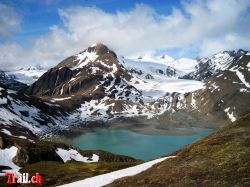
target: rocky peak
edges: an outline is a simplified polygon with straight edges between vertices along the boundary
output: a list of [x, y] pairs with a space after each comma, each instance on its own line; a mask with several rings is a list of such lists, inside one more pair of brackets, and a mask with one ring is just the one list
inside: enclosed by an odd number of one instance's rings
[[101, 55], [111, 53], [116, 57], [116, 54], [112, 51], [105, 45], [101, 43], [97, 43], [97, 44], [91, 46], [86, 49], [85, 51], [90, 52], [88, 53], [94, 52], [98, 55]]
[[224, 51], [220, 53], [215, 54], [211, 57], [210, 58], [206, 57], [197, 57], [196, 59], [198, 63], [198, 64], [195, 71], [188, 74], [182, 77], [183, 78], [200, 80], [204, 80], [209, 78], [223, 71], [227, 70], [233, 65], [237, 63], [238, 59], [242, 58], [243, 56], [247, 54], [247, 53], [248, 52], [241, 49], [236, 52], [237, 51]]
[[68, 98], [70, 105], [76, 104], [76, 105], [87, 100], [97, 99], [101, 99], [107, 96], [111, 98], [118, 95], [114, 92], [117, 86], [123, 86], [120, 96], [127, 91], [127, 97], [129, 96], [128, 89], [130, 90], [128, 82], [132, 77], [129, 71], [125, 69], [123, 65], [117, 58], [116, 54], [106, 46], [100, 43], [98, 43], [89, 47], [83, 51], [66, 59], [56, 66], [45, 73], [33, 84], [26, 90], [25, 94], [41, 97], [45, 99], [52, 100], [60, 101]]

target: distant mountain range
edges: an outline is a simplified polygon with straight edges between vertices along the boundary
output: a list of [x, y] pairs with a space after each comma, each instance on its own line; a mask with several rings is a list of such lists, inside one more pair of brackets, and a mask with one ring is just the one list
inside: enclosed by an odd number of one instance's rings
[[[31, 130], [35, 133], [50, 132], [54, 129], [66, 128], [68, 124], [85, 124], [92, 121], [108, 121], [119, 118], [131, 118], [140, 116], [145, 119], [166, 118], [174, 114], [184, 112], [190, 115], [197, 114], [209, 120], [223, 124], [228, 121], [233, 121], [249, 112], [250, 76], [250, 53], [242, 50], [236, 51], [226, 51], [216, 54], [210, 58], [184, 59], [176, 60], [168, 56], [152, 57], [146, 56], [130, 59], [120, 56], [101, 43], [90, 46], [85, 50], [64, 60], [54, 67], [46, 71], [40, 67], [19, 70], [14, 72], [1, 72], [0, 118], [4, 124], [17, 124]], [[30, 84], [28, 86], [20, 82], [23, 78], [27, 80], [27, 76]], [[13, 88], [18, 84], [18, 89]], [[13, 89], [19, 91], [14, 93]]]

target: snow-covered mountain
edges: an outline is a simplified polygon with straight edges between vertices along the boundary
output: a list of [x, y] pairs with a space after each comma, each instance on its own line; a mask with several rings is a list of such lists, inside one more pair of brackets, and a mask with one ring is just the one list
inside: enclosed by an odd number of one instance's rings
[[[0, 96], [2, 99], [1, 109], [3, 114], [1, 119], [3, 119], [7, 109], [9, 117], [14, 114], [17, 121], [25, 126], [32, 124], [39, 128], [46, 129], [55, 127], [64, 128], [56, 124], [84, 124], [87, 122], [99, 120], [105, 121], [115, 119], [121, 117], [133, 117], [140, 116], [144, 118], [157, 118], [160, 116], [167, 119], [174, 113], [183, 111], [191, 115], [195, 113], [216, 121], [232, 121], [243, 115], [249, 111], [249, 78], [249, 52], [240, 51], [236, 52], [228, 52], [220, 53], [209, 58], [200, 58], [200, 60], [178, 59], [180, 60], [167, 60], [164, 62], [159, 62], [160, 58], [156, 58], [152, 61], [148, 58], [137, 59], [133, 60], [119, 56], [113, 51], [103, 44], [96, 44], [77, 54], [69, 57], [64, 60], [56, 66], [48, 70], [32, 84], [25, 89], [22, 93], [13, 93], [9, 90], [5, 89], [6, 96]], [[50, 113], [54, 107], [58, 107], [59, 113]], [[21, 111], [32, 111], [27, 117]], [[43, 125], [43, 121], [49, 121], [49, 124]], [[45, 111], [40, 108], [45, 106]], [[186, 72], [186, 75], [178, 78]], [[32, 69], [37, 72], [37, 68]], [[212, 72], [207, 76], [207, 72]], [[14, 111], [18, 108], [20, 111]], [[10, 120], [5, 123], [11, 123]], [[39, 104], [34, 101], [38, 100]], [[206, 64], [203, 68], [202, 64]], [[26, 72], [33, 70], [29, 69]], [[201, 79], [198, 77], [205, 77]]]
[[38, 66], [34, 66], [27, 68], [23, 68], [13, 71], [9, 71], [5, 73], [9, 75], [7, 76], [12, 76], [14, 80], [24, 83], [28, 85], [32, 84], [33, 83], [43, 74], [47, 71], [46, 69], [41, 67], [42, 66], [36, 65]]
[[0, 70], [0, 83], [6, 86], [11, 89], [16, 91], [24, 89], [27, 85], [21, 82], [17, 81], [15, 76], [13, 75], [9, 75], [5, 73], [6, 72]]
[[61, 105], [73, 111], [78, 111], [74, 114], [84, 121], [89, 121], [101, 119], [111, 119], [122, 116], [128, 117], [141, 115], [146, 116], [154, 116], [165, 110], [172, 103], [166, 101], [166, 103], [160, 107], [155, 108], [155, 101], [157, 104], [159, 99], [169, 93], [171, 94], [175, 92], [182, 94], [203, 88], [203, 83], [198, 81], [178, 79], [175, 75], [179, 72], [171, 67], [166, 65], [153, 62], [134, 61], [123, 58], [118, 58], [116, 54], [103, 44], [98, 44], [90, 47], [80, 53], [66, 59], [56, 66], [45, 73], [33, 84], [24, 92], [28, 95], [32, 95]]
[[172, 57], [165, 54], [158, 56], [153, 55], [149, 53], [147, 53], [143, 55], [136, 58], [135, 57], [131, 57], [130, 59], [136, 61], [151, 62], [166, 64], [174, 61], [175, 59]]
[[228, 69], [232, 64], [237, 62], [237, 60], [241, 58], [246, 54], [247, 54], [247, 51], [241, 50], [236, 51], [238, 52], [232, 51], [225, 51], [221, 53], [218, 53], [214, 55], [210, 58], [206, 57], [199, 57], [196, 59], [197, 63], [196, 67], [195, 65], [195, 70], [184, 76], [182, 77], [188, 79], [204, 80], [209, 78], [219, 73]]
[[192, 72], [195, 71], [195, 67], [198, 63], [197, 60], [186, 58], [175, 59], [165, 54], [164, 55], [156, 56], [150, 54], [146, 54], [137, 58], [129, 58], [129, 60], [137, 62], [147, 63], [151, 63], [152, 66], [157, 66], [157, 64], [159, 64], [163, 66], [165, 70], [166, 69], [164, 66], [164, 65], [169, 67], [173, 69], [177, 72], [175, 75], [176, 76], [182, 76]]
[[49, 103], [39, 99], [30, 97], [17, 92], [6, 88], [5, 85], [0, 84], [0, 126], [18, 126], [31, 131], [36, 134], [43, 134], [47, 132], [52, 132], [54, 128], [58, 130], [63, 128], [63, 124], [67, 123], [65, 116], [68, 114], [60, 106], [52, 103]]

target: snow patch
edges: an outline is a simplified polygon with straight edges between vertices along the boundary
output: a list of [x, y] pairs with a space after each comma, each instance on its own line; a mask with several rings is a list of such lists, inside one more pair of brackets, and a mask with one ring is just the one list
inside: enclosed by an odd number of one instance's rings
[[240, 91], [241, 92], [250, 93], [250, 91], [245, 88], [241, 88]]
[[66, 97], [62, 98], [52, 98], [51, 102], [61, 101], [71, 99], [73, 97]]
[[[7, 104], [7, 99], [5, 98], [0, 98], [0, 105], [5, 104]], [[1, 91], [0, 93], [1, 95]]]
[[70, 69], [75, 69], [82, 68], [88, 64], [89, 62], [93, 62], [98, 58], [98, 54], [97, 56], [96, 52], [88, 52], [87, 50], [83, 52], [76, 55], [75, 54], [76, 58], [75, 61], [78, 61], [78, 64], [74, 67]]
[[154, 165], [163, 161], [167, 159], [173, 158], [176, 156], [170, 156], [168, 157], [161, 158], [154, 160], [150, 161], [136, 166], [120, 170], [105, 174], [89, 178], [79, 181], [63, 185], [60, 187], [81, 187], [85, 186], [94, 187], [101, 187], [111, 183], [117, 179], [123, 178], [124, 177], [133, 176], [146, 170], [150, 168]]
[[11, 168], [11, 169], [6, 170], [2, 170], [3, 173], [0, 172], [0, 176], [4, 176], [6, 172], [11, 172], [15, 174], [15, 175], [19, 175], [21, 174], [17, 171], [19, 171], [20, 167], [16, 165], [13, 161], [13, 160], [17, 153], [18, 149], [17, 147], [13, 146], [12, 147], [4, 149], [0, 149], [0, 165], [3, 166], [7, 166]]
[[226, 113], [229, 119], [230, 119], [233, 123], [236, 119], [233, 114], [233, 110], [230, 114], [230, 111], [229, 113], [230, 107], [229, 107], [224, 110]]
[[247, 82], [246, 81], [244, 75], [238, 70], [237, 69], [236, 73], [238, 77], [244, 85], [248, 88], [250, 88], [250, 84]]
[[58, 148], [56, 151], [57, 155], [61, 157], [64, 162], [64, 163], [68, 161], [73, 160], [81, 162], [89, 163], [98, 162], [99, 160], [99, 156], [95, 154], [93, 154], [91, 158], [87, 157], [83, 157], [79, 152], [73, 149], [66, 150], [61, 148]]
[[1, 131], [6, 134], [10, 136], [15, 137], [22, 139], [28, 139], [24, 136], [16, 136], [12, 135], [12, 134], [9, 130], [5, 129], [2, 129]]

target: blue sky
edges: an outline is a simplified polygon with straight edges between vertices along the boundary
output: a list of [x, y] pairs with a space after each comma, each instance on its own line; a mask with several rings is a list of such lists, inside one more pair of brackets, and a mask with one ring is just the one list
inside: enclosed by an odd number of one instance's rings
[[246, 0], [183, 0], [181, 1], [175, 0], [65, 0], [0, 0], [0, 64], [3, 67], [14, 67], [18, 66], [40, 64], [49, 67], [53, 66], [66, 57], [83, 50], [90, 45], [94, 43], [103, 42], [118, 53], [125, 56], [140, 55], [147, 53], [158, 55], [165, 53], [176, 58], [185, 57], [194, 58], [199, 55], [202, 56], [208, 56], [224, 50], [236, 50], [240, 48], [249, 50], [250, 46], [250, 31], [249, 27], [250, 19], [250, 1]]
[[16, 0], [2, 0], [1, 2], [14, 8], [19, 12], [21, 17], [22, 17], [21, 30], [20, 32], [16, 33], [12, 39], [14, 39], [22, 45], [26, 45], [29, 40], [49, 32], [52, 25], [56, 25], [63, 26], [62, 20], [58, 14], [58, 9], [64, 9], [70, 7], [79, 6], [96, 7], [110, 13], [115, 13], [118, 11], [127, 11], [133, 8], [137, 4], [146, 4], [155, 9], [158, 13], [167, 15], [171, 13], [173, 7], [180, 7], [180, 1], [176, 0], [167, 0], [168, 3], [164, 3], [163, 4], [164, 0], [127, 0], [123, 1], [117, 0], [64, 0], [66, 1], [58, 0], [22, 0], [24, 1]]

